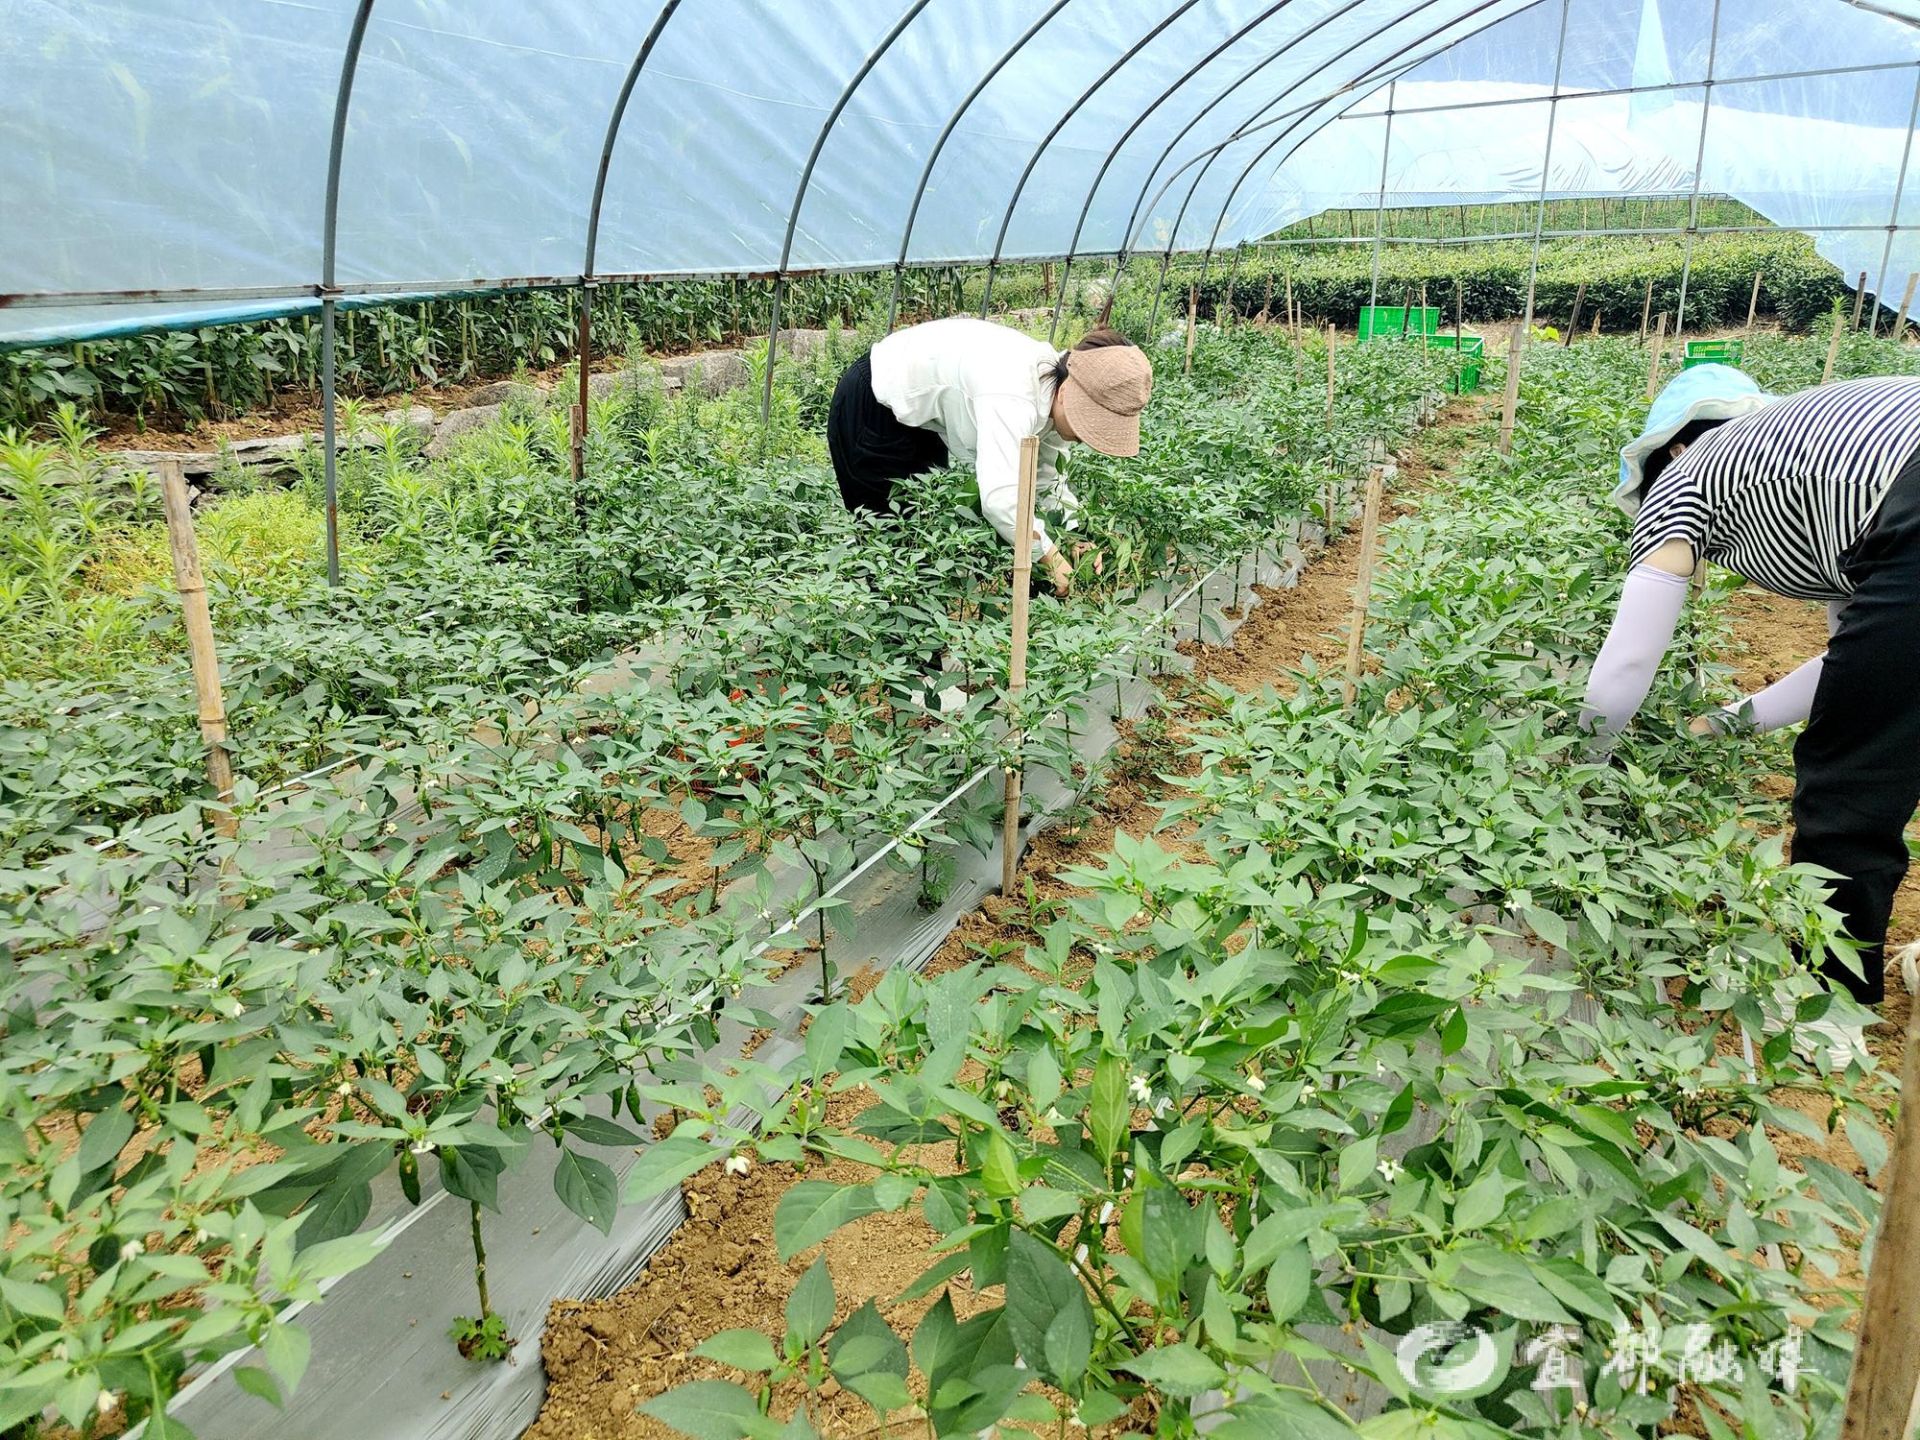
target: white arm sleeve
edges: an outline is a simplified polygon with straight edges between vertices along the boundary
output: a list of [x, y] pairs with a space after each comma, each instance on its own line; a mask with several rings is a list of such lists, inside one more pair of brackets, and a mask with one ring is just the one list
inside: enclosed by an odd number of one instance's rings
[[1687, 595], [1688, 580], [1644, 564], [1636, 566], [1628, 574], [1609, 634], [1591, 670], [1585, 705], [1578, 721], [1582, 729], [1610, 735], [1621, 731], [1639, 708], [1650, 689], [1661, 659], [1670, 643]]
[[[974, 404], [977, 433], [976, 475], [982, 515], [1003, 539], [1014, 544], [1018, 504], [1020, 443], [1030, 435], [1030, 408], [1013, 397], [986, 396]], [[1043, 523], [1035, 516], [1033, 560], [1041, 560], [1054, 548]]]

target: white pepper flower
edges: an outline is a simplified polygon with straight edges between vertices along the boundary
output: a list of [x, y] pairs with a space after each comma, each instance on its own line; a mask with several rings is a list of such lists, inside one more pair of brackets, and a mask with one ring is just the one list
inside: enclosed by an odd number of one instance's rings
[[353, 1087], [350, 1082], [342, 1081], [336, 1086], [336, 1093], [339, 1097], [344, 1098], [350, 1097], [353, 1093]]
[[417, 1157], [431, 1155], [437, 1149], [433, 1142], [423, 1141], [410, 1146], [410, 1153]]
[[1263, 1078], [1257, 1074], [1250, 1073], [1245, 1077], [1248, 1087], [1258, 1093], [1264, 1092], [1267, 1087]]
[[1134, 1072], [1129, 1078], [1128, 1087], [1130, 1097], [1138, 1104], [1146, 1104], [1150, 1102], [1152, 1096], [1150, 1087], [1145, 1077]]
[[1317, 1086], [1309, 1080], [1303, 1086], [1300, 1097], [1302, 1102], [1311, 1101], [1317, 1094]]
[[142, 1242], [136, 1239], [125, 1242], [120, 1248], [119, 1256], [122, 1262], [129, 1262], [144, 1253], [144, 1246]]
[[738, 1154], [730, 1156], [725, 1160], [723, 1168], [726, 1174], [739, 1177], [744, 1177], [751, 1171], [752, 1165], [750, 1157]]
[[103, 1390], [96, 1400], [97, 1413], [103, 1418], [109, 1416], [118, 1408], [119, 1400], [117, 1393]]
[[1397, 1161], [1390, 1157], [1382, 1157], [1376, 1167], [1382, 1179], [1390, 1183], [1396, 1180], [1403, 1171], [1403, 1166]]

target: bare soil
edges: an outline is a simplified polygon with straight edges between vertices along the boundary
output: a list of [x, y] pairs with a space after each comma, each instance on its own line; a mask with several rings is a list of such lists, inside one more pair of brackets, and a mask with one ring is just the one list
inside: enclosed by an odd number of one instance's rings
[[[712, 1166], [683, 1186], [692, 1218], [666, 1244], [632, 1286], [602, 1301], [561, 1301], [551, 1309], [541, 1351], [547, 1374], [547, 1401], [524, 1440], [668, 1440], [677, 1433], [636, 1411], [639, 1405], [677, 1384], [701, 1378], [741, 1378], [690, 1351], [724, 1328], [753, 1327], [777, 1335], [791, 1288], [818, 1252], [782, 1264], [772, 1246], [772, 1216], [780, 1196], [799, 1176], [789, 1167], [768, 1165], [738, 1178]], [[1287, 673], [1307, 655], [1323, 666], [1343, 660], [1359, 556], [1357, 527], [1352, 527], [1315, 561], [1292, 590], [1267, 589], [1229, 646], [1181, 646], [1194, 659], [1193, 677], [1170, 677], [1166, 687], [1175, 696], [1213, 680], [1247, 693], [1288, 686]], [[1177, 771], [1182, 710], [1175, 704], [1163, 735], [1127, 727], [1107, 784], [1094, 795], [1085, 814], [1038, 837], [1023, 860], [1021, 892], [1030, 880], [1042, 905], [1075, 893], [1059, 874], [1107, 851], [1119, 831], [1179, 849], [1182, 829], [1157, 833], [1166, 785], [1157, 777]], [[872, 1216], [840, 1231], [825, 1244], [839, 1299], [837, 1320], [871, 1297], [898, 1331], [908, 1331], [934, 1297], [903, 1305], [892, 1301], [926, 1265], [934, 1235], [915, 1214]], [[963, 919], [929, 964], [935, 972], [1035, 939], [1026, 905], [994, 898]], [[1403, 513], [1435, 467], [1444, 468], [1484, 411], [1472, 403], [1456, 406], [1419, 447], [1438, 460], [1404, 457], [1390, 513]], [[829, 1388], [816, 1423], [828, 1437], [880, 1436], [872, 1413], [860, 1400]], [[856, 1183], [864, 1177], [858, 1166], [838, 1165], [808, 1176]], [[981, 1301], [956, 1284], [953, 1303], [964, 1314]], [[835, 1100], [854, 1114], [867, 1098], [857, 1093]], [[1131, 1418], [1107, 1429], [1108, 1434], [1140, 1433]]]

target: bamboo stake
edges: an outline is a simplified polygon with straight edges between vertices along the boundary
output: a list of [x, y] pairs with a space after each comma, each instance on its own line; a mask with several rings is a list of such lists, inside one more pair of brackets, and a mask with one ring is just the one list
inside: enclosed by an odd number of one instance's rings
[[1896, 344], [1902, 340], [1904, 328], [1916, 291], [1916, 286], [1920, 284], [1920, 272], [1910, 272], [1906, 287], [1893, 329], [1893, 338]]
[[1651, 303], [1654, 283], [1653, 277], [1649, 275], [1646, 285], [1642, 319], [1639, 335], [1639, 343], [1643, 348], [1646, 344], [1651, 313]]
[[1508, 366], [1498, 446], [1499, 453], [1504, 456], [1511, 453], [1512, 438], [1516, 422], [1520, 374], [1523, 362], [1523, 353], [1526, 343], [1526, 326], [1522, 323], [1514, 326], [1511, 334], [1507, 362]]
[[1888, 1165], [1882, 1179], [1883, 1200], [1872, 1263], [1868, 1271], [1863, 1305], [1840, 1440], [1907, 1440], [1915, 1404], [1916, 1376], [1920, 1374], [1920, 1292], [1913, 1284], [1915, 1258], [1920, 1256], [1920, 1006], [1910, 1013], [1900, 1084], [1899, 1119]]
[[1190, 374], [1195, 343], [1197, 307], [1197, 284], [1190, 284], [1188, 309], [1186, 321], [1184, 373]]
[[1350, 708], [1355, 697], [1363, 660], [1364, 635], [1368, 617], [1383, 484], [1380, 471], [1376, 466], [1371, 472], [1366, 487], [1352, 617], [1349, 631], [1346, 661], [1346, 678], [1343, 684], [1343, 708]]
[[1864, 305], [1865, 292], [1867, 280], [1867, 272], [1863, 271], [1859, 273], [1856, 291], [1856, 297], [1851, 320], [1851, 328], [1855, 330], [1859, 328]]
[[[1008, 684], [1009, 704], [1016, 705], [1026, 682], [1032, 552], [1038, 448], [1038, 437], [1027, 437], [1021, 442], [1011, 604], [1011, 639]], [[1024, 739], [1016, 717], [1008, 738], [1015, 761], [1006, 768], [1004, 792], [1003, 841], [1001, 895], [1013, 897], [1019, 857], [1019, 831], [1023, 769], [1018, 757]]]
[[1834, 371], [1844, 325], [1844, 313], [1836, 307], [1832, 333], [1823, 371], [1822, 384], [1830, 383]]
[[1653, 398], [1658, 390], [1662, 356], [1665, 338], [1667, 315], [1663, 310], [1658, 318], [1657, 329], [1649, 366], [1646, 394], [1649, 399]]
[[1744, 333], [1747, 337], [1751, 337], [1757, 314], [1757, 303], [1761, 288], [1763, 271], [1756, 271], [1754, 278], [1746, 320]]
[[1299, 318], [1289, 271], [1284, 277], [1284, 300], [1288, 324], [1296, 353], [1299, 346]]
[[206, 750], [207, 776], [218, 806], [211, 812], [215, 832], [230, 839], [237, 834], [237, 820], [232, 811], [233, 775], [227, 747], [228, 729], [218, 661], [182, 462], [170, 458], [159, 461], [163, 501], [175, 580], [188, 639], [197, 701], [199, 727]]

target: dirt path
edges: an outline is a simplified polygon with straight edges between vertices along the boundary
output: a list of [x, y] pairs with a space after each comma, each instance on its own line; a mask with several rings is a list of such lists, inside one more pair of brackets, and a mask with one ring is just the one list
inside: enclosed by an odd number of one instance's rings
[[[759, 1166], [742, 1178], [712, 1167], [683, 1186], [691, 1216], [632, 1285], [608, 1299], [555, 1304], [541, 1348], [549, 1386], [542, 1412], [524, 1440], [668, 1440], [677, 1433], [637, 1412], [638, 1405], [676, 1384], [698, 1379], [739, 1379], [738, 1374], [689, 1352], [723, 1328], [750, 1327], [777, 1334], [785, 1301], [814, 1254], [785, 1265], [772, 1246], [774, 1208], [798, 1173], [788, 1166]], [[1286, 684], [1286, 674], [1307, 654], [1323, 665], [1342, 660], [1359, 552], [1356, 526], [1320, 556], [1291, 590], [1268, 590], [1227, 647], [1181, 647], [1194, 658], [1194, 681], [1220, 681], [1246, 693]], [[1031, 846], [1021, 869], [1043, 902], [1072, 893], [1057, 874], [1109, 849], [1119, 830], [1140, 838], [1155, 833], [1166, 786], [1154, 777], [1173, 769], [1182, 713], [1176, 703], [1165, 724], [1131, 728], [1115, 756], [1110, 780], [1075, 822], [1049, 830]], [[898, 1331], [909, 1331], [933, 1299], [892, 1303], [926, 1265], [935, 1235], [915, 1213], [876, 1215], [844, 1228], [825, 1244], [842, 1318], [870, 1297]], [[1466, 447], [1482, 409], [1457, 405], [1402, 461], [1390, 515], [1406, 513], [1422, 485]], [[1031, 941], [1023, 910], [994, 899], [964, 918], [929, 965], [936, 970], [965, 963], [983, 950]], [[870, 1409], [829, 1383], [817, 1421], [828, 1436], [878, 1435]], [[807, 1176], [855, 1183], [867, 1177], [853, 1165], [838, 1165]], [[955, 1287], [955, 1306], [965, 1313], [972, 1301]], [[862, 1098], [848, 1095], [835, 1102], [854, 1112]], [[1178, 846], [1177, 829], [1158, 840]]]

